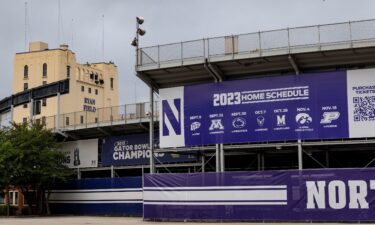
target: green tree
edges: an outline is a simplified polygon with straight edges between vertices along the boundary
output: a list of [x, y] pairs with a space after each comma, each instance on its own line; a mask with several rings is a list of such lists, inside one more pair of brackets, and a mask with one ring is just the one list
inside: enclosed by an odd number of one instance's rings
[[65, 155], [58, 151], [59, 145], [51, 130], [46, 129], [43, 125], [36, 123], [30, 123], [18, 124], [12, 123], [10, 127], [3, 131], [3, 138], [0, 149], [0, 162], [6, 162], [9, 167], [5, 168], [9, 180], [9, 184], [20, 189], [31, 210], [36, 206], [36, 212], [40, 214], [49, 213], [48, 201], [53, 183], [66, 181], [71, 175], [71, 171], [63, 163]]

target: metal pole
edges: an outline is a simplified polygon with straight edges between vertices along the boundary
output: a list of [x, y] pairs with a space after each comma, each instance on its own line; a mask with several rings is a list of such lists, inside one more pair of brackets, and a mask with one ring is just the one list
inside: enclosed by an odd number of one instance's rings
[[203, 174], [205, 171], [205, 155], [203, 151], [203, 155], [201, 157], [201, 170]]
[[303, 163], [302, 159], [303, 161], [302, 156], [303, 153], [302, 150], [303, 152], [302, 148], [302, 144], [301, 139], [298, 139], [298, 169], [301, 170], [303, 169]]
[[111, 178], [114, 178], [115, 176], [114, 166], [112, 164], [111, 166]]
[[34, 113], [34, 101], [31, 97], [30, 102], [30, 121], [34, 120], [33, 119]]
[[77, 169], [77, 179], [80, 180], [81, 178], [81, 174], [79, 166]]
[[139, 34], [138, 32], [139, 28], [139, 24], [137, 19], [136, 21], [136, 65], [135, 67], [137, 68], [139, 64]]
[[56, 126], [56, 130], [59, 130], [60, 128], [60, 103], [61, 97], [60, 99], [60, 94], [58, 91], [57, 96], [57, 115]]
[[12, 103], [10, 111], [10, 121], [13, 122], [14, 120], [14, 106]]
[[258, 171], [261, 171], [261, 153], [257, 153], [258, 168]]
[[152, 87], [150, 87], [150, 109], [151, 113], [150, 118], [149, 132], [150, 144], [150, 172], [151, 174], [155, 172], [154, 153], [154, 93], [153, 93], [154, 91]]
[[265, 162], [264, 153], [261, 153], [261, 170], [264, 171], [265, 166]]
[[215, 152], [216, 160], [216, 172], [220, 172], [220, 149], [219, 144], [216, 144], [216, 154]]
[[328, 169], [330, 165], [329, 160], [329, 152], [327, 149], [325, 153], [326, 153], [325, 156], [326, 162], [326, 166]]
[[224, 172], [225, 170], [225, 158], [224, 145], [222, 144], [218, 145], [220, 146], [220, 172]]

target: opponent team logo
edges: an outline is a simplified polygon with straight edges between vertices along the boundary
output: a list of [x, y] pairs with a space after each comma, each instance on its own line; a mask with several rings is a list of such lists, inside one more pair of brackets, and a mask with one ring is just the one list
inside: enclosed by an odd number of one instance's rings
[[312, 118], [309, 114], [305, 113], [300, 113], [296, 115], [296, 122], [301, 125], [310, 124], [312, 122]]
[[209, 128], [210, 131], [217, 130], [224, 130], [224, 126], [222, 124], [222, 120], [220, 119], [213, 119], [212, 121], [211, 119], [211, 124]]
[[325, 112], [323, 113], [323, 117], [320, 122], [322, 124], [331, 124], [332, 122], [332, 121], [336, 120], [340, 117], [340, 113], [336, 111], [332, 111], [334, 112]]
[[238, 129], [242, 128], [246, 126], [246, 120], [244, 118], [240, 117], [237, 117], [233, 119], [232, 124], [233, 127]]
[[265, 119], [263, 116], [258, 116], [257, 119], [257, 123], [259, 127], [262, 127], [264, 125]]
[[286, 126], [286, 116], [284, 115], [277, 115], [277, 126]]
[[193, 122], [190, 126], [190, 130], [192, 131], [195, 131], [199, 129], [201, 127], [201, 123], [196, 121], [197, 122]]

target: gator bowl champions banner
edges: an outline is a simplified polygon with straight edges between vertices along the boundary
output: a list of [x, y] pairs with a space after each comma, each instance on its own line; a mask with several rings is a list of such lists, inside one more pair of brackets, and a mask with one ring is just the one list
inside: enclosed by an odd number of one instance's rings
[[375, 137], [375, 69], [367, 69], [365, 70], [354, 70], [284, 76], [268, 77], [180, 87], [164, 89], [160, 90], [161, 105], [160, 110], [160, 148], [202, 145], [224, 143], [236, 143], [295, 140]]
[[[149, 133], [144, 133], [142, 134], [137, 134], [107, 137], [103, 139], [102, 147], [101, 151], [102, 161], [102, 166], [117, 166], [140, 165], [144, 165], [149, 164], [150, 160], [151, 152], [149, 148]], [[188, 153], [184, 154], [162, 153], [154, 153], [155, 157], [155, 164], [165, 163], [188, 162], [196, 161], [198, 157], [194, 154], [190, 154]], [[157, 149], [159, 140], [157, 138], [154, 143]]]

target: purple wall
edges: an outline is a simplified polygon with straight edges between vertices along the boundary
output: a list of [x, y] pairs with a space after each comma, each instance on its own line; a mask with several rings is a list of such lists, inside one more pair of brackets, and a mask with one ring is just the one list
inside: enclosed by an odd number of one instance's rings
[[323, 170], [304, 170], [249, 172], [238, 172], [191, 174], [146, 174], [144, 184], [144, 219], [149, 220], [274, 220], [299, 221], [311, 220], [328, 221], [352, 221], [375, 220], [375, 208], [374, 204], [375, 196], [375, 169], [325, 169]]

